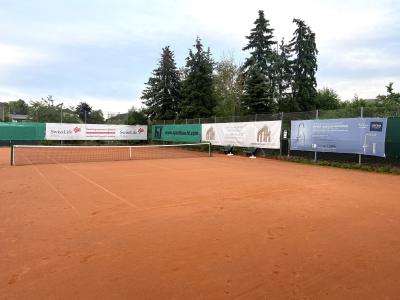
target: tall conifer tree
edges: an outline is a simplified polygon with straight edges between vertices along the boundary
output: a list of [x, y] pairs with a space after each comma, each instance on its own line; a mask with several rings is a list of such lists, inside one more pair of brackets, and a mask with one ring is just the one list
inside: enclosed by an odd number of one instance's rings
[[206, 52], [203, 48], [200, 38], [196, 38], [195, 49], [194, 53], [191, 48], [189, 51], [189, 55], [186, 59], [185, 79], [183, 80], [182, 87], [181, 117], [188, 118], [205, 117], [209, 117], [213, 115], [214, 110], [216, 103], [214, 92], [213, 75], [213, 62], [209, 48]]
[[315, 33], [311, 31], [310, 27], [306, 25], [304, 21], [299, 19], [294, 19], [293, 22], [298, 26], [294, 33], [294, 36], [290, 43], [290, 47], [293, 57], [294, 55], [293, 66], [293, 86], [292, 84], [293, 99], [301, 111], [306, 111], [315, 109], [316, 105], [316, 97], [317, 93], [316, 88], [317, 84], [315, 75], [317, 70], [317, 56], [318, 52], [315, 40]]
[[275, 90], [276, 94], [275, 98], [277, 98], [278, 110], [283, 112], [294, 111], [298, 111], [299, 109], [297, 103], [293, 101], [292, 90], [291, 91], [293, 77], [292, 70], [292, 66], [290, 49], [288, 45], [286, 45], [284, 39], [282, 39], [277, 50], [276, 55], [276, 62], [274, 66], [275, 74], [275, 82], [276, 86]]
[[181, 85], [179, 73], [174, 58], [174, 53], [170, 50], [169, 46], [162, 49], [162, 54], [158, 66], [154, 71], [146, 84], [147, 86], [143, 92], [141, 99], [146, 106], [146, 115], [151, 119], [172, 119], [177, 118], [179, 111], [180, 91]]
[[[274, 30], [270, 27], [269, 20], [265, 19], [264, 13], [261, 9], [258, 13], [259, 15], [255, 22], [254, 21], [255, 26], [251, 31], [250, 35], [245, 37], [248, 39], [248, 43], [243, 49], [244, 51], [249, 50], [251, 55], [246, 60], [243, 67], [244, 67], [246, 79], [245, 84], [245, 93], [243, 97], [243, 107], [248, 107], [248, 113], [254, 112], [259, 113], [268, 113], [273, 111], [275, 107], [274, 94], [274, 90], [275, 86], [274, 81], [274, 69], [275, 57], [274, 47], [275, 43], [273, 33]], [[265, 102], [263, 105], [260, 105], [260, 101]], [[262, 98], [253, 98], [258, 95]], [[260, 88], [264, 91], [260, 94]], [[256, 111], [259, 109], [263, 109], [263, 111]], [[255, 87], [255, 91], [250, 90]]]
[[247, 76], [244, 87], [244, 94], [242, 98], [242, 106], [243, 110], [249, 114], [253, 114], [268, 113], [273, 111], [274, 107], [273, 108], [274, 103], [270, 101], [269, 94], [269, 87], [265, 79], [265, 75], [260, 72], [256, 66], [252, 66], [247, 72]]

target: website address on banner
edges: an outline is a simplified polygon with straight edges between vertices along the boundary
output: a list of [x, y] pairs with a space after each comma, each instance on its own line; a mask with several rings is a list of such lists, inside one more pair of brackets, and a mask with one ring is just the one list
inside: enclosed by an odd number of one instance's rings
[[168, 135], [184, 135], [188, 136], [188, 135], [192, 136], [196, 136], [199, 135], [199, 132], [193, 131], [165, 131], [165, 134]]

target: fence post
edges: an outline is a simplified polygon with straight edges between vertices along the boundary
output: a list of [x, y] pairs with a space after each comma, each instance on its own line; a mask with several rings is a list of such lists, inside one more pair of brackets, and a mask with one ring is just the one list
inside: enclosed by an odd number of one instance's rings
[[217, 118], [218, 117], [214, 116], [214, 123], [217, 123]]
[[255, 114], [255, 121], [257, 121], [257, 114]]
[[[358, 161], [358, 163], [361, 167], [362, 161], [362, 154], [359, 154]], [[363, 118], [364, 114], [364, 107], [361, 107], [360, 112], [360, 117]]]
[[[317, 151], [315, 151], [314, 154], [314, 161], [317, 161]], [[319, 112], [317, 108], [316, 113], [316, 119], [320, 118], [319, 117]]]
[[283, 112], [281, 112], [281, 126], [280, 141], [280, 156], [282, 156], [282, 152], [283, 140], [283, 125], [282, 127], [283, 123]]
[[10, 163], [13, 167], [15, 165], [14, 160], [14, 146], [11, 142], [10, 144], [11, 148], [11, 159]]
[[201, 118], [198, 119], [199, 123], [200, 125], [201, 123]]

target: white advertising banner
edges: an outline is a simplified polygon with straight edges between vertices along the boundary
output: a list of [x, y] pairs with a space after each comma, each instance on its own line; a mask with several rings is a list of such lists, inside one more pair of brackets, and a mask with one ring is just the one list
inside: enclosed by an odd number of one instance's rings
[[268, 148], [271, 149], [280, 149], [281, 121], [261, 121], [257, 122], [247, 122], [225, 123], [216, 123], [202, 124], [202, 141], [209, 142], [214, 145], [229, 145], [243, 147]]
[[46, 123], [46, 134], [45, 138], [48, 140], [147, 140], [147, 125], [117, 125], [95, 124], [79, 124], [57, 123]]

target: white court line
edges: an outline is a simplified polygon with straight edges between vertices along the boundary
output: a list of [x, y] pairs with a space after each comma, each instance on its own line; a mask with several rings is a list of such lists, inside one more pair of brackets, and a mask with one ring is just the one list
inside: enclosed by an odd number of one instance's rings
[[86, 181], [102, 190], [113, 197], [122, 202], [136, 209], [140, 209], [140, 207], [134, 204], [120, 196], [114, 193], [103, 186], [99, 184], [80, 173], [71, 169], [64, 165], [60, 164], [59, 165], [61, 166], [72, 173], [80, 177]]
[[74, 211], [78, 216], [78, 217], [82, 217], [78, 210], [75, 207], [58, 189], [54, 186], [36, 166], [32, 165], [32, 166], [34, 169], [42, 178], [46, 183], [47, 185], [51, 187], [51, 189], [57, 193], [61, 199], [67, 203]]

